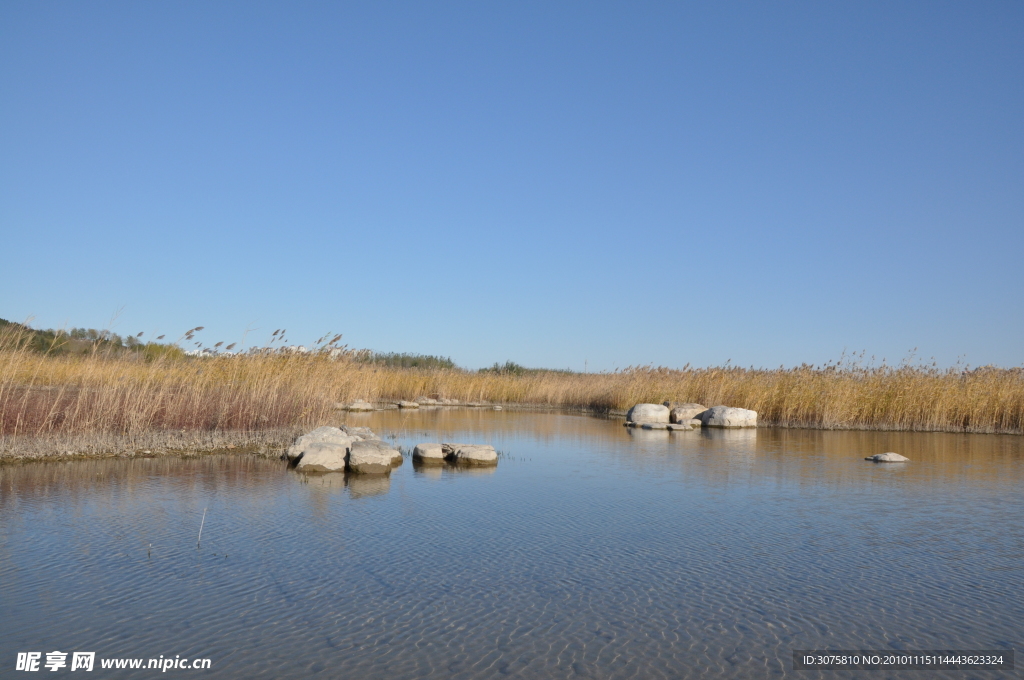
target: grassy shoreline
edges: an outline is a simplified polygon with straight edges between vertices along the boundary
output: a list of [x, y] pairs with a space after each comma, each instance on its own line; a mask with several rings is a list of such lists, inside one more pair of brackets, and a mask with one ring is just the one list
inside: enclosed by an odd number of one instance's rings
[[170, 436], [213, 444], [218, 437], [231, 446], [265, 446], [287, 432], [335, 420], [337, 404], [362, 399], [373, 401], [410, 400], [420, 396], [607, 413], [642, 402], [698, 402], [708, 406], [724, 404], [757, 410], [761, 424], [785, 427], [1024, 434], [1024, 371], [1018, 369], [943, 370], [928, 366], [864, 367], [850, 363], [768, 370], [732, 368], [674, 369], [643, 367], [610, 373], [584, 374], [556, 371], [509, 372], [394, 366], [356, 361], [351, 353], [292, 354], [266, 351], [228, 357], [194, 358], [166, 354], [147, 359], [136, 354], [38, 352], [16, 343], [0, 344], [0, 457], [8, 457], [16, 450], [49, 446], [50, 451], [85, 451], [183, 448], [156, 443]]

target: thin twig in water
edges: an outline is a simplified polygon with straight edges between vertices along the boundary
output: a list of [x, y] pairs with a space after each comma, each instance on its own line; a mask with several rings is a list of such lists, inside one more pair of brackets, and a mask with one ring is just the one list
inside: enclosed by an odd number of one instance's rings
[[203, 528], [205, 521], [205, 515], [208, 508], [204, 508], [204, 512], [202, 520], [198, 538], [197, 543], [197, 550], [199, 549], [201, 541], [201, 536]]

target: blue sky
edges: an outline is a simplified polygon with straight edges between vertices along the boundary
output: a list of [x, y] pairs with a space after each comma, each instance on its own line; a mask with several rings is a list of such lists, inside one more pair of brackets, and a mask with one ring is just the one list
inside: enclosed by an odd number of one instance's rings
[[141, 3], [5, 2], [0, 11], [0, 317], [46, 326], [110, 326], [119, 333], [180, 333], [201, 324], [205, 341], [261, 343], [283, 326], [292, 344], [309, 343], [328, 331], [341, 332], [350, 346], [445, 355], [470, 368], [512, 359], [524, 365], [606, 370], [634, 365], [789, 365], [835, 360], [845, 349], [898, 362], [911, 348], [944, 364], [1024, 364], [1024, 6], [1020, 3]]

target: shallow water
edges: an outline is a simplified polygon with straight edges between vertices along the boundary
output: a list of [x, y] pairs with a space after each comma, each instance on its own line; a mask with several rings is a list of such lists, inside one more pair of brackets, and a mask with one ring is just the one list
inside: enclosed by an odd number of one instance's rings
[[[350, 414], [348, 422], [392, 434], [406, 449], [423, 440], [493, 443], [502, 453], [497, 470], [415, 469], [408, 459], [388, 480], [299, 475], [278, 461], [237, 456], [37, 463], [0, 467], [0, 677], [12, 676], [17, 651], [95, 651], [98, 658], [210, 658], [211, 671], [167, 671], [218, 678], [487, 678], [502, 674], [521, 678], [838, 677], [924, 677], [919, 672], [792, 671], [792, 649], [1020, 649], [1024, 628], [1024, 436], [774, 430], [675, 433], [629, 430], [616, 421], [571, 415], [455, 410]], [[863, 456], [887, 451], [903, 452], [913, 463], [881, 466]], [[1019, 672], [949, 672], [928, 677], [1018, 677]], [[152, 677], [156, 670], [100, 671], [104, 677]], [[195, 546], [204, 507], [207, 511], [200, 549]]]

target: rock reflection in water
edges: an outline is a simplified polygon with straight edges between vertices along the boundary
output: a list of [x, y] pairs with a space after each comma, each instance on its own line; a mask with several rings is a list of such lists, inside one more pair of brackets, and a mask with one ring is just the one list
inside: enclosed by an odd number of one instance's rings
[[308, 486], [313, 494], [334, 493], [340, 493], [347, 490], [350, 497], [354, 499], [385, 494], [390, 490], [390, 475], [384, 474], [359, 474], [344, 472], [332, 472], [330, 473], [312, 473], [300, 475]]
[[442, 464], [430, 463], [426, 464], [413, 460], [413, 470], [416, 475], [425, 479], [440, 479], [447, 476], [484, 477], [495, 475], [498, 466], [482, 466], [454, 464], [446, 461]]
[[371, 475], [349, 474], [345, 477], [345, 482], [349, 490], [350, 497], [355, 499], [386, 494], [390, 490], [391, 480], [390, 475]]

